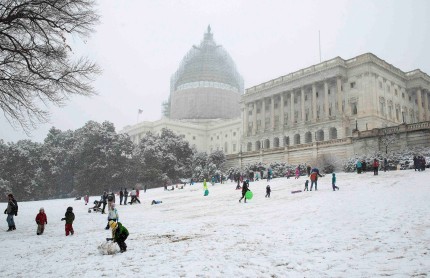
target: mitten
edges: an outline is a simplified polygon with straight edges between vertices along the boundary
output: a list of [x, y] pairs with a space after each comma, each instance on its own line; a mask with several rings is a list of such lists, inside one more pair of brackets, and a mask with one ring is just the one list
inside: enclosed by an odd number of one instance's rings
[[61, 221], [64, 221], [65, 219], [66, 218], [62, 218]]

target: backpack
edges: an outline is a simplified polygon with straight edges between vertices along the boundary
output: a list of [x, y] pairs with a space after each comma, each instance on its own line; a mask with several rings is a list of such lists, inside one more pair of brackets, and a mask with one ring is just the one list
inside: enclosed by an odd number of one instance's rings
[[317, 179], [317, 173], [316, 172], [312, 172], [310, 176], [311, 181], [316, 181]]

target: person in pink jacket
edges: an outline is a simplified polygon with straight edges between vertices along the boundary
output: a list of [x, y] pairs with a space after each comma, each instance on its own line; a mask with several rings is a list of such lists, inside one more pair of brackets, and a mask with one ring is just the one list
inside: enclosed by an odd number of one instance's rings
[[298, 179], [300, 175], [300, 170], [298, 166], [295, 171], [295, 179]]

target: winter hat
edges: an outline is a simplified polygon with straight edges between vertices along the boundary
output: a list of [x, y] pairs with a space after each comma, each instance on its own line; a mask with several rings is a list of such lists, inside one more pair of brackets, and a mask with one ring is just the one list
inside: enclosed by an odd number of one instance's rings
[[115, 230], [116, 229], [118, 225], [117, 222], [116, 222], [112, 220], [110, 220], [109, 223], [110, 228], [113, 230]]
[[42, 206], [39, 211], [44, 211], [44, 208]]
[[335, 176], [335, 173], [333, 171], [332, 176]]
[[72, 212], [73, 210], [73, 208], [72, 207], [68, 207], [67, 210], [68, 212]]

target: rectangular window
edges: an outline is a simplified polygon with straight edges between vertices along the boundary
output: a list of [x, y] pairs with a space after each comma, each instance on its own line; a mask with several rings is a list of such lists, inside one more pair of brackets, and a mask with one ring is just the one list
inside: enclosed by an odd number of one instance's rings
[[233, 152], [237, 151], [236, 150], [236, 144], [233, 144]]
[[380, 80], [379, 84], [379, 88], [382, 89], [382, 82]]
[[236, 132], [233, 132], [233, 136], [236, 136]]
[[356, 84], [356, 82], [351, 82], [350, 84], [350, 88], [355, 88]]

